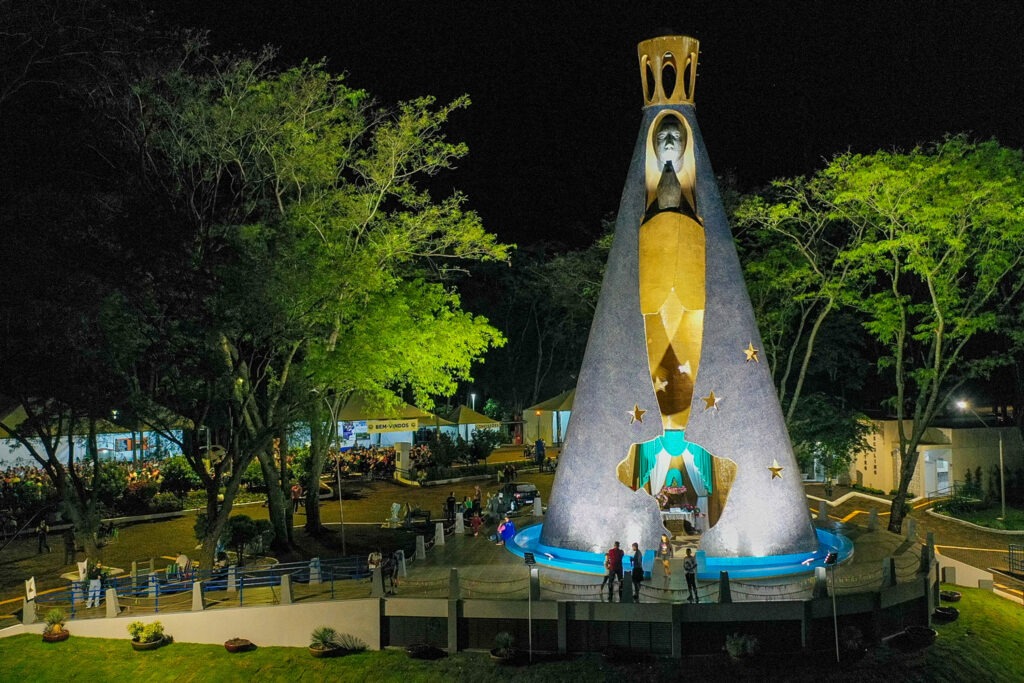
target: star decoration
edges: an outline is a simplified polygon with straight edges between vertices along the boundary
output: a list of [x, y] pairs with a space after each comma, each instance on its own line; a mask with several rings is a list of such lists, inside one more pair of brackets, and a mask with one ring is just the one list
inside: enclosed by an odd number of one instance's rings
[[631, 411], [627, 411], [627, 413], [630, 417], [630, 424], [633, 424], [635, 422], [643, 422], [643, 416], [647, 411], [639, 408], [638, 404], [635, 404], [633, 409]]
[[691, 366], [689, 361], [687, 361], [683, 364], [677, 367], [680, 374], [691, 375], [692, 371]]
[[665, 379], [658, 377], [654, 379], [654, 388], [656, 392], [663, 391], [666, 389], [668, 383]]
[[773, 458], [773, 464], [767, 468], [771, 473], [771, 479], [779, 478], [780, 480], [782, 477], [782, 472], [784, 468], [778, 464], [777, 459]]
[[721, 400], [721, 398], [715, 396], [714, 392], [712, 390], [707, 397], [701, 397], [705, 404], [705, 410], [713, 408], [717, 409], [718, 404]]
[[759, 359], [758, 355], [759, 351], [757, 348], [753, 347], [752, 342], [748, 342], [748, 347], [744, 351], [746, 358], [746, 362], [750, 362], [752, 360], [759, 363]]

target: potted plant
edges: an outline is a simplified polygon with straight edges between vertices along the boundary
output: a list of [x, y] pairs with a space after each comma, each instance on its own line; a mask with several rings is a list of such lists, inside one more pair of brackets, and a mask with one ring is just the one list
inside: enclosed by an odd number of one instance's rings
[[509, 633], [505, 631], [501, 631], [496, 634], [494, 643], [495, 647], [490, 652], [492, 659], [499, 661], [509, 661], [515, 656], [514, 641], [514, 637]]
[[866, 654], [867, 651], [862, 630], [855, 625], [846, 625], [840, 632], [840, 642], [842, 647], [843, 659], [852, 661], [860, 659]]
[[165, 638], [164, 629], [160, 621], [156, 621], [149, 624], [144, 624], [140, 621], [134, 621], [129, 624], [127, 628], [130, 635], [133, 649], [137, 651], [145, 651], [157, 649], [164, 644]]
[[339, 642], [337, 630], [329, 626], [321, 626], [314, 629], [311, 634], [311, 641], [309, 647], [310, 654], [314, 657], [318, 658], [331, 657], [336, 656], [341, 653], [342, 648]]
[[68, 639], [70, 632], [64, 628], [64, 624], [66, 616], [62, 609], [56, 607], [49, 610], [44, 616], [45, 626], [42, 635], [43, 642], [60, 642]]
[[244, 652], [255, 649], [255, 645], [249, 640], [235, 637], [224, 642], [225, 650], [232, 653]]
[[759, 639], [755, 636], [738, 633], [734, 633], [727, 636], [724, 648], [733, 662], [742, 663], [754, 656], [759, 650]]

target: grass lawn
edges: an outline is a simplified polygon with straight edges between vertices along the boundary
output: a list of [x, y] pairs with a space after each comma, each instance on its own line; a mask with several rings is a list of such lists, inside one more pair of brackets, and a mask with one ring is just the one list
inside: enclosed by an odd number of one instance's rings
[[1002, 520], [997, 519], [1001, 514], [1001, 506], [997, 503], [989, 507], [981, 510], [962, 513], [955, 515], [958, 519], [989, 528], [1003, 530], [1024, 530], [1024, 510], [1007, 506], [1006, 511], [1006, 518]]
[[613, 665], [594, 655], [516, 665], [496, 664], [484, 653], [464, 653], [434, 662], [409, 660], [402, 651], [367, 652], [336, 659], [313, 659], [305, 649], [268, 647], [241, 654], [230, 655], [222, 647], [176, 643], [148, 653], [134, 653], [126, 640], [72, 638], [64, 643], [47, 644], [34, 634], [0, 640], [0, 656], [5, 680], [65, 680], [71, 671], [75, 680], [204, 681], [283, 681], [306, 680], [371, 681], [571, 681], [781, 680], [792, 681], [1018, 681], [1024, 678], [1024, 609], [982, 590], [961, 588], [960, 620], [936, 627], [940, 635], [934, 645], [925, 650], [903, 653], [883, 645], [873, 648], [864, 659], [836, 668], [829, 652], [779, 656], [762, 652], [753, 663], [736, 668], [723, 656], [674, 660], [651, 659]]

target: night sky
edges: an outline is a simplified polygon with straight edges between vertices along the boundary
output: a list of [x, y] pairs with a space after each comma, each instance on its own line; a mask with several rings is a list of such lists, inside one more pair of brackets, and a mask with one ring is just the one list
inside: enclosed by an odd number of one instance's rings
[[696, 95], [699, 123], [717, 174], [733, 174], [742, 190], [750, 190], [774, 177], [812, 172], [834, 153], [908, 147], [960, 131], [1015, 147], [1024, 146], [1024, 9], [1018, 2], [832, 2], [800, 3], [799, 9], [781, 9], [783, 3], [699, 2], [649, 2], [559, 3], [558, 8], [528, 9], [523, 3], [457, 2], [178, 0], [152, 4], [170, 23], [209, 28], [216, 49], [277, 44], [285, 63], [327, 57], [330, 69], [347, 73], [349, 84], [366, 89], [384, 104], [431, 93], [444, 101], [468, 92], [473, 107], [456, 115], [449, 136], [468, 142], [471, 155], [434, 190], [440, 195], [454, 187], [466, 192], [488, 228], [505, 240], [526, 244], [541, 238], [583, 247], [599, 232], [600, 219], [617, 208], [642, 106], [636, 42], [665, 32], [693, 35], [702, 41]]

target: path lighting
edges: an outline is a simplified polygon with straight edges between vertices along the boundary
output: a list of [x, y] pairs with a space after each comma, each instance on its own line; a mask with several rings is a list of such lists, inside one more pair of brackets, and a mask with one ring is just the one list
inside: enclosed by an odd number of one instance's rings
[[[999, 460], [1000, 483], [1001, 505], [1001, 516], [997, 519], [1004, 520], [1006, 516], [1005, 482], [1004, 471], [1004, 443], [1002, 430], [998, 428]], [[962, 411], [967, 411], [974, 415], [982, 424], [985, 428], [991, 428], [984, 420], [970, 405], [966, 400], [958, 400], [956, 403], [957, 408]]]

